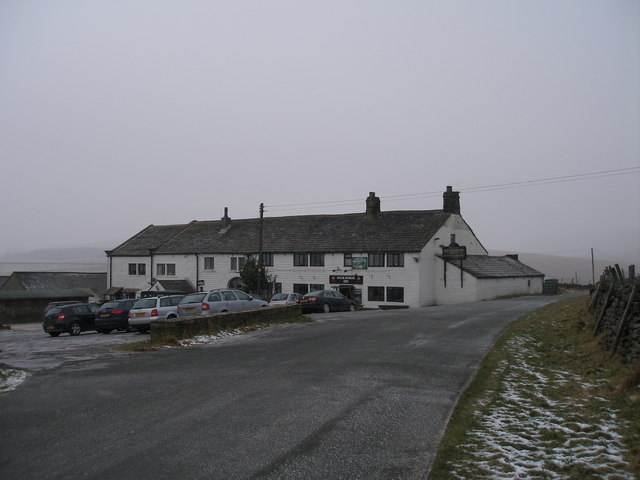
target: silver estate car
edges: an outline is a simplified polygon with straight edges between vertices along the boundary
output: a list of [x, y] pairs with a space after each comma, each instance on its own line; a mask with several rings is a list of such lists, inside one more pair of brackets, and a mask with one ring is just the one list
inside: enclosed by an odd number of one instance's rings
[[241, 310], [246, 310], [268, 306], [267, 301], [255, 299], [250, 295], [240, 290], [228, 289], [217, 289], [204, 292], [200, 292], [187, 295], [181, 300], [178, 306], [178, 316], [182, 317]]
[[296, 304], [298, 300], [302, 299], [304, 295], [297, 293], [277, 293], [271, 297], [270, 301], [270, 305], [285, 305]]
[[156, 297], [152, 297], [140, 299], [134, 304], [129, 313], [129, 326], [141, 332], [149, 330], [151, 321], [169, 318], [175, 318], [178, 316], [177, 307], [184, 295], [171, 295], [173, 296]]

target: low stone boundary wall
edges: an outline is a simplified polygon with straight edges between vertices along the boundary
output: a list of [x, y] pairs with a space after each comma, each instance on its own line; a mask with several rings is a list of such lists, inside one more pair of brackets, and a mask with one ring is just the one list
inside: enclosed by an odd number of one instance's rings
[[261, 324], [278, 323], [294, 320], [301, 316], [301, 308], [297, 305], [263, 307], [256, 309], [180, 318], [167, 319], [151, 322], [151, 343], [159, 343], [190, 338], [200, 335], [212, 335], [221, 331]]
[[640, 281], [629, 282], [624, 284], [611, 280], [601, 280], [592, 294], [589, 307], [595, 321], [594, 335], [604, 335], [604, 347], [612, 354], [618, 353], [628, 360], [640, 358]]

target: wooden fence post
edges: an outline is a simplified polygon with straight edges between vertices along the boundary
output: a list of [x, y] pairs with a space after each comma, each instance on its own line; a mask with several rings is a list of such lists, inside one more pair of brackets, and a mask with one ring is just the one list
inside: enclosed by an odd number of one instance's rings
[[623, 332], [627, 325], [630, 314], [631, 307], [636, 289], [637, 284], [634, 284], [632, 288], [630, 296], [624, 312], [617, 330], [616, 336], [612, 346], [610, 350], [610, 355], [613, 356], [614, 355], [621, 338]]
[[606, 310], [608, 305], [610, 296], [616, 282], [612, 281], [610, 287], [608, 291], [597, 322], [595, 328], [593, 335], [595, 337], [597, 334], [599, 330]]
[[591, 311], [595, 305], [600, 288], [603, 282], [601, 280], [597, 285], [596, 289], [591, 299], [588, 307], [588, 311]]

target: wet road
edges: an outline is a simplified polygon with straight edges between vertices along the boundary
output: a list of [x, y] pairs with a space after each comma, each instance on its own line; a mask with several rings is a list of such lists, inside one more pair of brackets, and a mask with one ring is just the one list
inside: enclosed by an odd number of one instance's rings
[[[93, 346], [90, 341], [111, 342], [127, 335], [60, 337], [48, 345], [71, 345], [72, 341], [88, 342], [86, 346], [55, 356], [58, 368], [39, 370], [15, 391], [0, 396], [0, 478], [117, 479], [418, 479], [426, 476], [455, 403], [474, 374], [478, 364], [503, 330], [518, 317], [560, 297], [527, 297], [515, 299], [395, 311], [369, 311], [313, 315], [314, 323], [290, 325], [216, 341], [208, 345], [127, 355], [98, 352], [108, 345]], [[42, 356], [23, 360], [41, 366]]]

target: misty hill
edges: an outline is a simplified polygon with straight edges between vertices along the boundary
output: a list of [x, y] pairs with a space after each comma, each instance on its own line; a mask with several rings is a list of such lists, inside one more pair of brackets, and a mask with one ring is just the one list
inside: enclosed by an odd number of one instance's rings
[[0, 262], [14, 263], [95, 263], [99, 262], [106, 263], [106, 256], [105, 252], [106, 248], [90, 247], [78, 247], [74, 248], [65, 248], [43, 249], [6, 254], [0, 257]]

